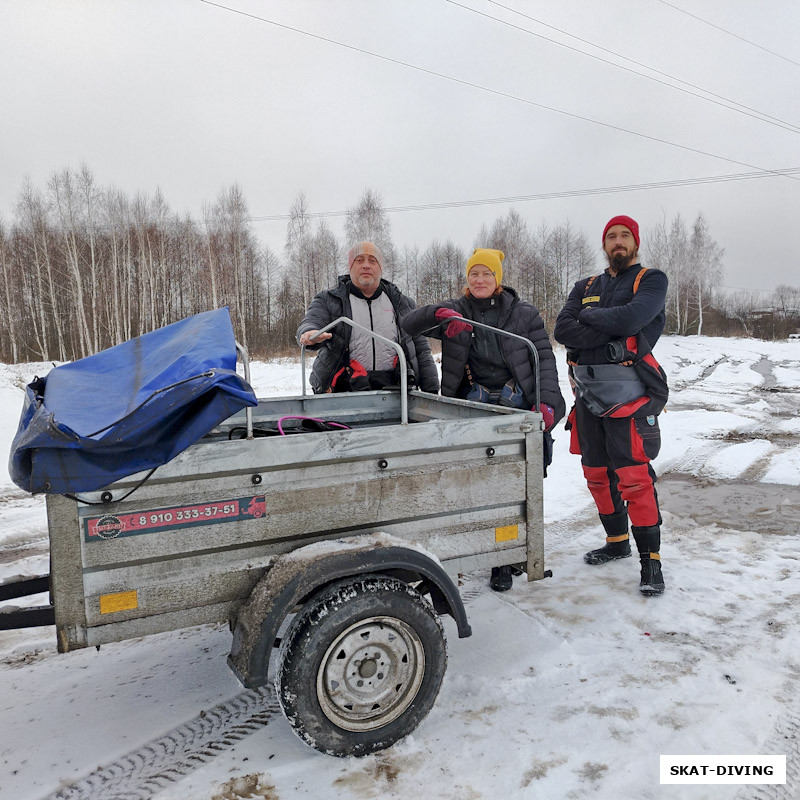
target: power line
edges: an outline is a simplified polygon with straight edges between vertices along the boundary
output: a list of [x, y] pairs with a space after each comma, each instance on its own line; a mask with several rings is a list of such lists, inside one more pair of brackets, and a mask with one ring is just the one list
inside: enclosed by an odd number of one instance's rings
[[767, 48], [728, 30], [681, 8], [665, 0], [656, 0], [663, 4], [698, 21], [741, 41], [763, 51], [794, 65], [800, 68], [800, 62], [795, 61], [781, 54]]
[[748, 292], [770, 294], [775, 294], [776, 289], [763, 289], [744, 287], [725, 285], [727, 284], [718, 284], [717, 287], [732, 290], [743, 291]]
[[792, 175], [768, 169], [752, 164], [676, 143], [657, 137], [617, 126], [540, 103], [426, 68], [313, 33], [208, 0], [200, 0], [204, 3], [235, 14], [334, 45], [390, 63], [404, 67], [498, 96], [575, 119], [686, 151], [745, 167], [778, 175], [782, 175], [793, 180], [800, 180]]
[[[514, 196], [431, 203], [423, 203], [381, 208], [384, 213], [395, 213], [481, 206], [575, 197], [589, 196], [656, 189], [741, 181], [773, 177], [777, 174], [786, 176], [791, 175], [800, 175], [800, 166], [773, 171], [763, 171], [691, 178], [646, 183], [590, 188]], [[281, 222], [291, 218], [291, 214], [272, 214], [270, 215], [252, 215], [244, 218], [251, 222]], [[307, 212], [306, 216], [312, 219], [342, 217], [347, 216], [350, 211], [335, 211]], [[104, 224], [96, 222], [91, 226], [93, 230], [115, 233], [129, 229], [127, 225]], [[175, 214], [174, 218], [180, 223], [204, 225], [210, 224], [205, 218], [199, 218], [188, 214], [182, 215]]]
[[[678, 86], [593, 54], [541, 34], [513, 24], [492, 15], [479, 11], [454, 0], [445, 0], [450, 4], [569, 50], [675, 90], [777, 127], [796, 133], [800, 133], [800, 127], [790, 122], [780, 119], [691, 83], [639, 61], [624, 56], [609, 49], [531, 16], [495, 0], [485, 0], [491, 4], [536, 23], [570, 38], [609, 54], [618, 59], [648, 70], [683, 85]], [[699, 94], [689, 89], [695, 89], [704, 94]]]
[[[381, 209], [387, 213], [433, 210], [531, 201], [596, 195], [636, 191], [757, 179], [767, 177], [774, 177], [773, 171], [760, 171], [755, 172], [682, 179], [607, 187], [590, 188], [526, 195], [434, 203], [428, 203], [388, 207]], [[254, 222], [284, 221], [290, 218], [291, 214], [275, 214], [273, 215], [252, 216], [248, 218]], [[307, 217], [314, 218], [344, 217], [349, 211], [308, 212]], [[776, 171], [783, 175], [793, 175], [800, 174], [800, 167]]]

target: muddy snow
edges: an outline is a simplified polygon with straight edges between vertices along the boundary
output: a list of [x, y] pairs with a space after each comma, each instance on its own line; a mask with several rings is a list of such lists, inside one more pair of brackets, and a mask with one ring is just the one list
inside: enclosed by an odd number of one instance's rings
[[[232, 639], [227, 626], [202, 626], [59, 656], [52, 627], [0, 633], [0, 798], [11, 800], [140, 798], [158, 800], [237, 800], [241, 798], [400, 798], [412, 795], [436, 798], [709, 798], [795, 798], [800, 796], [800, 699], [800, 347], [797, 342], [664, 337], [655, 349], [670, 378], [672, 396], [661, 422], [664, 444], [655, 464], [664, 520], [662, 555], [667, 588], [663, 597], [645, 598], [638, 593], [638, 563], [634, 557], [594, 568], [583, 563], [582, 553], [603, 541], [577, 457], [569, 455], [562, 425], [556, 431], [555, 459], [545, 483], [546, 565], [554, 577], [533, 583], [517, 578], [510, 593], [497, 594], [488, 589], [486, 571], [465, 575], [461, 589], [474, 636], [459, 641], [452, 619], [444, 618], [450, 661], [436, 706], [414, 734], [386, 751], [360, 759], [338, 759], [315, 752], [294, 735], [279, 710], [272, 688], [244, 691], [224, 662]], [[0, 479], [0, 581], [48, 572], [48, 546], [44, 502], [15, 489], [3, 468]], [[659, 755], [786, 754], [786, 785], [659, 785]], [[50, 365], [0, 365], [0, 441], [7, 451], [21, 410], [24, 383]], [[253, 382], [260, 396], [299, 392], [299, 364], [285, 361], [253, 364]]]

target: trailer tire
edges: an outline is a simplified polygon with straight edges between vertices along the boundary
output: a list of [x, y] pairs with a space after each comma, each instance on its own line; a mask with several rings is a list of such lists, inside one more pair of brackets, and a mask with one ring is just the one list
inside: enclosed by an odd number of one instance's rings
[[412, 732], [432, 708], [444, 677], [447, 660], [446, 645], [442, 626], [433, 608], [416, 590], [394, 577], [369, 575], [337, 582], [310, 599], [294, 619], [282, 641], [275, 679], [276, 693], [285, 716], [297, 734], [313, 748], [334, 756], [361, 756], [383, 749]]

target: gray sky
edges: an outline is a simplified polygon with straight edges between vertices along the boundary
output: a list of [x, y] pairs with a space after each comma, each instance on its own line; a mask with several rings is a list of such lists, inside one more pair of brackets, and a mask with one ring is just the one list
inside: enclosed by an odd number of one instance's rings
[[[53, 171], [87, 162], [101, 186], [115, 185], [129, 195], [161, 189], [173, 210], [200, 216], [201, 206], [233, 182], [241, 184], [254, 217], [286, 213], [300, 190], [306, 193], [312, 213], [353, 207], [366, 187], [377, 189], [387, 207], [569, 192], [800, 167], [800, 4], [795, 0], [670, 0], [671, 4], [767, 49], [756, 47], [657, 0], [565, 0], [558, 2], [458, 0], [461, 4], [511, 24], [506, 25], [443, 0], [219, 0], [240, 14], [197, 0], [0, 0], [0, 215], [7, 221], [26, 175], [41, 189]], [[597, 242], [608, 217], [626, 212], [647, 228], [680, 212], [689, 224], [702, 211], [716, 240], [725, 248], [726, 286], [762, 289], [800, 282], [800, 171], [793, 178], [779, 177], [390, 214], [395, 243], [425, 246], [436, 237], [470, 248], [480, 227], [515, 207], [534, 229], [544, 220], [553, 225], [569, 220]], [[543, 36], [670, 83], [680, 78], [683, 88], [716, 102], [692, 96], [545, 40]], [[285, 237], [285, 222], [254, 222], [254, 231], [280, 255]], [[256, 16], [456, 79], [459, 83], [267, 23]], [[772, 116], [771, 124], [719, 106], [732, 100], [749, 108], [747, 114]], [[327, 223], [341, 237], [344, 219], [336, 216]]]

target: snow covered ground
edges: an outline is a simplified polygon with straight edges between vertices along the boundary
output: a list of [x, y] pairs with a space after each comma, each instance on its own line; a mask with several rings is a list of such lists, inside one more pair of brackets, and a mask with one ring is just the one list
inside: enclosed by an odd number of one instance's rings
[[[452, 620], [445, 618], [450, 664], [435, 708], [414, 734], [385, 752], [360, 759], [335, 759], [306, 748], [281, 717], [271, 690], [244, 692], [225, 663], [231, 636], [226, 626], [206, 626], [58, 655], [52, 627], [0, 633], [0, 799], [5, 800], [149, 798], [156, 800], [214, 800], [308, 798], [590, 798], [800, 798], [800, 351], [797, 342], [664, 337], [655, 352], [669, 374], [673, 394], [661, 422], [664, 444], [656, 465], [664, 519], [662, 555], [667, 588], [663, 597], [645, 598], [638, 593], [638, 564], [635, 557], [597, 568], [584, 565], [581, 553], [603, 542], [577, 457], [567, 453], [567, 435], [558, 426], [554, 461], [545, 484], [546, 558], [554, 577], [531, 584], [519, 579], [508, 594], [490, 592], [486, 572], [468, 574], [462, 589], [474, 636], [459, 641]], [[3, 466], [0, 472], [0, 580], [48, 571], [45, 504], [13, 487]], [[659, 754], [786, 754], [787, 785], [659, 785]], [[6, 453], [20, 414], [23, 384], [50, 365], [0, 365], [0, 443]], [[253, 382], [259, 395], [298, 393], [298, 363], [283, 361], [253, 366]]]

